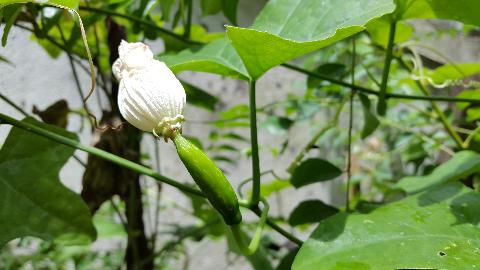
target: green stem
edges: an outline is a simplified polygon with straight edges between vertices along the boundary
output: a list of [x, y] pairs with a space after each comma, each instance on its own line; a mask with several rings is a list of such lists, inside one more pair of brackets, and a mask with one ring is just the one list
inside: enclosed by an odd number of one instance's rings
[[22, 108], [17, 105], [7, 97], [0, 93], [0, 99], [1, 99], [11, 106], [19, 112], [25, 116], [29, 116], [27, 112], [22, 109]]
[[0, 114], [0, 122], [3, 123], [9, 124], [44, 137], [57, 142], [83, 151], [111, 162], [118, 165], [134, 171], [151, 177], [157, 180], [173, 186], [185, 192], [186, 192], [203, 197], [205, 196], [201, 191], [159, 174], [151, 169], [100, 149], [91, 146], [83, 145], [76, 141], [34, 125], [26, 122], [19, 121], [3, 114]]
[[[346, 175], [347, 179], [346, 194], [346, 211], [350, 211], [350, 196], [355, 194], [351, 191], [351, 173], [352, 151], [352, 141], [353, 119], [353, 114], [354, 106], [353, 106], [355, 94], [357, 90], [351, 89], [349, 101], [349, 118], [348, 133], [347, 156], [347, 164]], [[355, 82], [355, 68], [356, 48], [355, 37], [352, 40], [352, 49], [351, 72], [351, 83], [354, 84]]]
[[268, 217], [269, 205], [266, 200], [262, 200], [264, 207], [263, 211], [261, 212], [260, 219], [258, 224], [254, 235], [249, 245], [248, 246], [245, 244], [243, 234], [241, 230], [240, 224], [230, 226], [230, 228], [238, 246], [242, 253], [247, 256], [252, 255], [258, 248], [261, 238], [263, 229]]
[[471, 133], [470, 133], [466, 139], [463, 144], [464, 149], [468, 149], [470, 146], [470, 144], [474, 137], [475, 138], [480, 132], [480, 126], [478, 127]]
[[[251, 181], [252, 181], [252, 179], [251, 177], [246, 179], [241, 182], [240, 183], [237, 187], [237, 193], [241, 196], [239, 197], [244, 197], [243, 194], [242, 190], [243, 186], [244, 186]], [[261, 177], [267, 174], [272, 173], [273, 173], [273, 170], [266, 170], [268, 171], [261, 172], [260, 175]]]
[[[338, 85], [346, 87], [357, 90], [360, 92], [377, 96], [379, 96], [379, 92], [368, 88], [357, 85], [355, 85], [336, 79], [301, 68], [287, 63], [280, 64], [285, 67], [315, 78], [321, 79], [332, 83]], [[459, 103], [464, 102], [477, 105], [480, 105], [480, 99], [464, 98], [458, 98], [447, 96], [429, 96], [407, 95], [390, 93], [386, 93], [386, 98], [404, 99], [411, 100], [439, 101], [440, 102], [452, 102]]]
[[251, 142], [252, 164], [252, 196], [250, 202], [251, 205], [257, 205], [260, 200], [260, 170], [259, 155], [257, 133], [256, 105], [256, 91], [255, 87], [257, 82], [253, 80], [250, 83], [249, 101], [250, 111], [250, 128]]
[[[109, 161], [123, 167], [130, 169], [134, 171], [151, 177], [162, 182], [176, 187], [185, 192], [202, 197], [206, 197], [201, 191], [159, 174], [151, 169], [123, 158], [117, 156], [103, 150], [93, 147], [83, 145], [76, 141], [55, 133], [45, 130], [40, 127], [27, 123], [19, 121], [10, 117], [0, 113], [0, 123], [3, 123], [12, 125], [27, 131], [68, 146], [81, 150]], [[269, 219], [265, 221], [271, 228], [295, 243], [301, 245], [302, 241], [293, 236]], [[262, 212], [259, 208], [248, 208], [261, 217]], [[243, 207], [248, 207], [248, 205], [240, 204]]]
[[[299, 246], [303, 245], [303, 241], [287, 231], [281, 227], [272, 220], [269, 218], [266, 219], [266, 224], [270, 226], [272, 229], [276, 231], [283, 236]], [[262, 212], [258, 207], [257, 205], [256, 207], [252, 207], [249, 209], [257, 215], [257, 216], [261, 216]]]
[[190, 44], [201, 44], [201, 43], [188, 39], [183, 36], [171, 31], [161, 27], [155, 24], [136, 17], [125, 14], [120, 13], [110, 10], [91, 7], [85, 6], [79, 6], [79, 10], [87, 11], [107, 15], [123, 18], [135, 22], [151, 27], [165, 34], [184, 42]]
[[394, 42], [396, 29], [396, 21], [392, 21], [390, 25], [389, 37], [387, 46], [385, 59], [382, 78], [380, 89], [378, 105], [377, 106], [377, 111], [379, 115], [385, 115], [387, 106], [386, 94], [387, 92], [388, 80], [393, 53]]
[[183, 36], [188, 39], [190, 39], [191, 29], [192, 22], [193, 8], [193, 1], [191, 0], [185, 0], [187, 8], [187, 15], [186, 24], [184, 27], [184, 32]]
[[[439, 117], [440, 120], [445, 128], [447, 132], [452, 138], [460, 149], [464, 150], [464, 145], [462, 140], [459, 135], [453, 128], [453, 127], [449, 121], [446, 117], [442, 110], [438, 105], [437, 103], [432, 101], [431, 105], [434, 110]], [[423, 93], [424, 92], [426, 95], [429, 94], [427, 90], [423, 87], [421, 88]]]

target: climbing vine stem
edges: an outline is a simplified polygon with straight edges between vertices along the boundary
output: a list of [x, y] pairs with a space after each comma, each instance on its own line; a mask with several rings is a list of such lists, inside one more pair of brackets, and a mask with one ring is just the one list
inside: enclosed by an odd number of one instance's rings
[[252, 194], [250, 202], [251, 205], [257, 205], [260, 200], [260, 166], [258, 145], [257, 130], [256, 107], [256, 81], [252, 80], [249, 84], [250, 91], [249, 92], [250, 119], [250, 127], [251, 143], [252, 165]]
[[393, 57], [393, 50], [395, 38], [396, 26], [396, 21], [392, 21], [390, 25], [389, 37], [386, 52], [384, 65], [381, 83], [380, 87], [379, 98], [377, 108], [377, 113], [382, 116], [385, 115], [387, 107], [386, 92], [387, 94], [388, 81], [390, 69], [391, 62]]

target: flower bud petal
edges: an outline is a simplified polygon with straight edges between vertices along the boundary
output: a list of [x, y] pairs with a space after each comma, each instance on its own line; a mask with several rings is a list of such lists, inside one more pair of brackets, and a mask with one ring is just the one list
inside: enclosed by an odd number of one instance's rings
[[118, 103], [119, 109], [122, 115], [129, 123], [142, 130], [169, 137], [174, 130], [181, 130], [181, 124], [184, 120], [183, 114], [183, 110], [186, 100], [185, 90], [179, 81], [167, 66], [163, 62], [153, 59], [153, 55], [148, 46], [142, 43], [130, 43], [123, 41], [119, 47], [119, 58], [114, 63], [112, 67], [113, 74], [120, 82], [118, 96]]

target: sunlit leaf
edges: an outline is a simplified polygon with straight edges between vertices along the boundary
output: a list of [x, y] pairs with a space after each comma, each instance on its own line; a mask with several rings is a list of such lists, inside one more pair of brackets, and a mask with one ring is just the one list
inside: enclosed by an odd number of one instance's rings
[[472, 151], [462, 151], [455, 154], [451, 159], [434, 169], [434, 170], [431, 174], [424, 176], [410, 176], [402, 179], [394, 186], [404, 190], [408, 193], [415, 193], [443, 183], [459, 180], [476, 172], [480, 172], [480, 154]]
[[78, 0], [1, 0], [0, 3], [0, 8], [3, 6], [12, 4], [21, 3], [29, 3], [44, 4], [57, 6], [70, 8], [75, 10], [78, 6], [79, 2]]
[[371, 20], [393, 11], [395, 7], [393, 1], [386, 0], [274, 0], [268, 2], [256, 19], [251, 28], [227, 27], [227, 34], [233, 45], [242, 59], [251, 77], [257, 79], [269, 69], [280, 64], [331, 44], [363, 30], [366, 23]]
[[[273, 194], [292, 186], [290, 182], [290, 181], [285, 180], [275, 179], [267, 183], [262, 182], [260, 188], [262, 197], [267, 198]], [[248, 191], [249, 197], [251, 194], [251, 190]]]
[[353, 214], [341, 213], [322, 221], [302, 247], [297, 255], [293, 264], [292, 270], [331, 269], [474, 269], [480, 265], [478, 259], [480, 255], [480, 214], [478, 210], [480, 206], [480, 194], [458, 184], [452, 184], [436, 188], [379, 208], [368, 214]]
[[467, 24], [480, 26], [480, 19], [477, 11], [480, 10], [480, 1], [474, 0], [459, 0], [455, 1], [445, 0], [396, 0], [398, 7], [395, 12], [398, 19], [408, 19], [419, 18], [432, 19], [436, 18], [441, 19], [455, 20]]
[[458, 64], [446, 64], [433, 70], [430, 75], [434, 82], [438, 84], [444, 83], [448, 80], [452, 81], [468, 77], [478, 73], [480, 73], [480, 63], [460, 63]]
[[163, 61], [176, 73], [188, 70], [195, 71], [205, 72], [245, 79], [248, 79], [248, 75], [243, 65], [241, 60], [227, 39], [223, 38], [214, 41], [202, 47], [193, 49], [187, 49], [175, 55], [162, 55], [157, 58], [162, 61]]

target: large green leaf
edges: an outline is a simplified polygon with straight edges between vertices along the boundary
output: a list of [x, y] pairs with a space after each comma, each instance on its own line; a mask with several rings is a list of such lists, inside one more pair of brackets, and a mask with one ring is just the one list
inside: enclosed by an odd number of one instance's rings
[[415, 193], [426, 189], [433, 186], [441, 184], [446, 182], [459, 180], [476, 172], [480, 172], [480, 154], [469, 150], [456, 153], [451, 159], [434, 169], [431, 174], [424, 176], [411, 176], [401, 179], [395, 186], [404, 190], [408, 193]]
[[251, 29], [227, 26], [227, 33], [252, 78], [257, 79], [269, 69], [282, 63], [331, 44], [363, 30], [366, 23], [373, 19], [394, 11], [395, 6], [392, 0], [273, 0], [268, 2], [256, 19]]
[[404, 199], [377, 209], [368, 214], [353, 214], [341, 213], [322, 221], [302, 247], [295, 259], [292, 269], [296, 270], [327, 269], [354, 269], [358, 270], [369, 269], [474, 269], [479, 266], [480, 250], [480, 194], [458, 184], [449, 184]]
[[47, 4], [57, 6], [65, 7], [75, 9], [78, 7], [79, 1], [77, 0], [26, 0], [0, 0], [0, 8], [3, 6], [12, 4], [21, 3], [30, 3]]
[[222, 38], [213, 41], [201, 47], [192, 49], [187, 49], [173, 55], [162, 55], [157, 58], [162, 61], [163, 61], [176, 73], [188, 70], [212, 73], [222, 75], [229, 76], [237, 78], [248, 79], [248, 74], [239, 56], [226, 38]]
[[[89, 211], [86, 205], [77, 194], [68, 189], [59, 182], [58, 175], [60, 170], [73, 153], [73, 149], [44, 138], [14, 127], [10, 132], [0, 152], [0, 247], [14, 238], [26, 236], [35, 236], [47, 240], [59, 239], [69, 244], [85, 243], [95, 238], [96, 234]], [[23, 120], [75, 140], [76, 136], [61, 129], [41, 123], [29, 118], [30, 119]]]
[[480, 1], [476, 0], [458, 0], [454, 1], [448, 0], [396, 0], [398, 7], [396, 11], [397, 17], [399, 19], [423, 18], [428, 19], [433, 18], [453, 20], [459, 21], [463, 23], [480, 26], [480, 18], [478, 15], [478, 10], [480, 10]]

